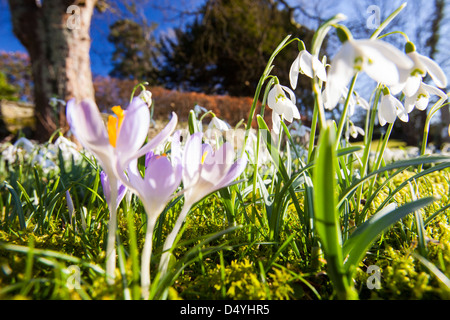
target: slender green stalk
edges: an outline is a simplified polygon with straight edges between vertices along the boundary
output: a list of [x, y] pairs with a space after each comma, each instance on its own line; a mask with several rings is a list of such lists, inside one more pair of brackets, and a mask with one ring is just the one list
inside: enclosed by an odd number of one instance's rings
[[335, 149], [336, 150], [338, 149], [342, 134], [344, 126], [347, 121], [347, 116], [350, 102], [351, 98], [357, 78], [358, 74], [355, 74], [353, 77], [346, 99], [340, 121], [338, 127], [336, 136]]
[[[301, 41], [297, 38], [288, 41], [291, 35], [287, 35], [283, 40], [278, 46], [272, 54], [258, 83], [253, 100], [248, 119], [246, 129], [244, 141], [244, 145], [245, 147], [247, 141], [253, 119], [255, 116], [257, 103], [264, 83], [267, 79], [273, 67], [272, 63], [277, 55], [287, 46], [291, 43], [295, 41]], [[244, 147], [241, 152], [244, 153]]]
[[139, 274], [140, 274], [139, 270], [138, 251], [136, 235], [136, 230], [135, 225], [133, 219], [133, 213], [130, 209], [129, 202], [124, 200], [127, 223], [129, 238], [130, 253], [132, 269], [132, 295], [133, 299], [137, 300], [141, 295], [138, 283], [139, 283]]
[[377, 38], [380, 34], [395, 17], [406, 7], [407, 3], [408, 2], [404, 2], [390, 15], [386, 18], [387, 19], [380, 24], [380, 25], [374, 32], [371, 36], [371, 39], [373, 39]]
[[[429, 133], [431, 120], [435, 113], [443, 107], [449, 105], [450, 103], [443, 104], [444, 100], [444, 98], [440, 98], [431, 109], [426, 118], [424, 127], [424, 131], [423, 135], [421, 148], [420, 155], [425, 155], [425, 153], [428, 141], [428, 137]], [[419, 171], [421, 171], [424, 165], [420, 165], [419, 167]]]
[[[388, 127], [387, 131], [385, 135], [376, 161], [373, 168], [373, 172], [379, 170], [381, 165], [386, 147], [393, 129], [394, 123], [390, 123]], [[377, 175], [375, 175], [372, 180], [370, 184], [368, 193], [369, 195], [371, 194], [376, 181]]]
[[316, 131], [317, 127], [318, 117], [318, 111], [317, 102], [316, 100], [313, 114], [311, 128], [309, 142], [308, 150], [308, 154], [307, 163], [310, 163], [312, 160], [312, 156], [314, 148]]

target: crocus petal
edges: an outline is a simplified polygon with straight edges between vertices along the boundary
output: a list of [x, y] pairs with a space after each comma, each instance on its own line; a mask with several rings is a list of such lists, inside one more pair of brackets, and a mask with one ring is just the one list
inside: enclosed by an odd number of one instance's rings
[[172, 117], [168, 124], [152, 139], [134, 154], [124, 160], [122, 160], [120, 164], [120, 168], [126, 168], [132, 159], [133, 158], [138, 158], [146, 154], [155, 148], [170, 136], [175, 129], [177, 124], [178, 118], [176, 114], [172, 112]]
[[436, 62], [426, 56], [420, 55], [420, 60], [425, 66], [429, 74], [436, 85], [437, 87], [442, 88], [446, 88], [447, 86], [447, 78], [444, 72], [443, 71]]
[[113, 172], [113, 167], [111, 164], [115, 159], [113, 147], [109, 144], [109, 137], [97, 106], [91, 100], [85, 100], [78, 104], [75, 102], [75, 98], [68, 101], [66, 109], [66, 116], [72, 132], [82, 145], [93, 154], [94, 154], [101, 165], [109, 173]]
[[200, 168], [202, 160], [202, 156], [205, 154], [202, 151], [202, 134], [200, 131], [189, 136], [186, 142], [185, 148], [182, 161], [184, 169], [183, 172], [183, 178], [184, 188], [189, 188], [197, 182], [200, 176]]
[[246, 156], [245, 155], [241, 158], [237, 159], [235, 163], [231, 166], [228, 172], [216, 186], [217, 190], [218, 190], [228, 185], [241, 175], [245, 168], [248, 162], [248, 160]]
[[66, 109], [67, 119], [73, 133], [80, 142], [87, 148], [94, 146], [102, 146], [109, 143], [109, 137], [99, 111], [95, 103], [89, 100], [85, 100], [78, 104], [75, 102], [75, 98], [68, 101]]
[[117, 153], [125, 155], [134, 155], [144, 143], [147, 136], [150, 124], [150, 115], [147, 104], [139, 98], [135, 97], [132, 102], [125, 112], [126, 114], [119, 132], [116, 145]]
[[148, 214], [159, 214], [162, 210], [169, 199], [181, 182], [181, 167], [180, 165], [174, 170], [171, 163], [168, 158], [163, 156], [161, 157], [157, 157], [145, 171], [144, 183], [144, 190], [141, 191], [142, 195], [141, 200], [147, 202], [146, 209], [151, 208], [152, 212], [148, 212]]
[[[100, 174], [100, 179], [102, 186], [103, 191], [105, 198], [105, 199], [109, 206], [111, 200], [110, 198], [111, 192], [109, 180], [108, 176], [105, 171], [101, 171]], [[118, 179], [117, 182], [117, 190], [118, 188], [116, 207], [120, 207], [119, 206], [125, 195], [127, 190], [126, 186], [122, 184]]]

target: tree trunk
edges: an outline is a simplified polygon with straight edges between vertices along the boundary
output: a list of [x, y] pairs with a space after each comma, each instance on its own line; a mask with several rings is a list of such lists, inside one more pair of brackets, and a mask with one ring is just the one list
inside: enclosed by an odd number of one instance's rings
[[65, 117], [65, 105], [58, 105], [55, 110], [49, 103], [52, 97], [66, 101], [71, 98], [81, 99], [86, 98], [94, 99], [94, 92], [91, 73], [89, 52], [91, 43], [89, 34], [90, 24], [94, 9], [97, 0], [47, 0], [43, 1], [29, 0], [9, 0], [9, 4], [12, 18], [13, 30], [15, 34], [27, 50], [30, 56], [34, 86], [34, 92], [35, 114], [37, 122], [36, 127], [36, 138], [43, 140], [47, 139], [58, 127], [67, 128]]

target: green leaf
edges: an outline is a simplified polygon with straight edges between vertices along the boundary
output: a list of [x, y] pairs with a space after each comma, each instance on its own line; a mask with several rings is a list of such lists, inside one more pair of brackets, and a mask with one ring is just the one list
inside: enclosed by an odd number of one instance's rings
[[336, 203], [336, 169], [335, 164], [336, 154], [334, 150], [335, 133], [329, 125], [320, 137], [319, 146], [313, 177], [314, 187], [314, 200], [315, 226], [321, 241], [323, 249], [326, 255], [336, 257], [336, 261], [342, 262], [341, 237], [340, 231], [339, 218]]
[[[14, 202], [15, 213], [16, 213], [19, 219], [20, 229], [25, 229], [26, 227], [24, 214], [22, 206], [22, 203], [19, 196], [13, 187], [6, 181], [3, 182], [8, 191], [10, 192]], [[13, 218], [12, 216], [11, 219]]]

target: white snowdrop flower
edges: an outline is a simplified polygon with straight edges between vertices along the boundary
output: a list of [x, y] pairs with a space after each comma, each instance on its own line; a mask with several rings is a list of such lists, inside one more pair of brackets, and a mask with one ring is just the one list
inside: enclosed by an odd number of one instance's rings
[[364, 136], [365, 134], [364, 130], [363, 129], [359, 127], [354, 125], [353, 122], [350, 122], [349, 130], [349, 134], [354, 138], [357, 138], [358, 136], [359, 135]]
[[293, 136], [303, 137], [307, 135], [311, 132], [311, 129], [308, 127], [304, 125], [297, 122], [293, 122], [290, 127], [289, 130], [289, 131], [292, 137]]
[[230, 129], [230, 125], [224, 121], [220, 119], [216, 116], [213, 116], [208, 126], [208, 129], [216, 129], [222, 131], [227, 131]]
[[338, 28], [338, 33], [343, 43], [343, 45], [332, 61], [327, 78], [327, 84], [325, 88], [326, 100], [326, 109], [333, 109], [339, 101], [341, 97], [342, 91], [348, 84], [353, 76], [358, 72], [364, 71], [368, 76], [377, 82], [389, 86], [394, 86], [406, 81], [406, 70], [410, 70], [413, 65], [412, 60], [404, 53], [392, 45], [381, 40], [354, 40], [351, 35], [342, 28]]
[[61, 150], [62, 155], [65, 161], [69, 161], [73, 158], [76, 162], [82, 159], [81, 155], [77, 149], [77, 145], [68, 139], [62, 136], [59, 136], [54, 143], [53, 146], [57, 150], [52, 150], [56, 153], [58, 149]]
[[208, 112], [209, 111], [205, 108], [197, 104], [196, 104], [193, 109], [196, 116], [197, 118], [199, 114], [203, 112], [204, 113]]
[[387, 123], [394, 123], [397, 117], [404, 122], [408, 122], [409, 118], [408, 114], [402, 104], [399, 100], [389, 93], [389, 91], [386, 87], [383, 91], [383, 96], [382, 96], [378, 112], [378, 117], [380, 125], [383, 126]]
[[[358, 105], [362, 107], [362, 108], [366, 110], [370, 110], [370, 107], [368, 101], [363, 98], [355, 91], [353, 91], [353, 93], [349, 100], [349, 109], [348, 113], [349, 117], [353, 116], [355, 112], [355, 107]], [[343, 104], [346, 101], [348, 94], [349, 91], [347, 87], [342, 88], [342, 94], [340, 98], [339, 102]]]
[[414, 43], [408, 42], [405, 47], [405, 51], [407, 55], [414, 63], [411, 69], [407, 71], [407, 78], [405, 82], [391, 88], [392, 92], [395, 94], [403, 91], [406, 97], [410, 97], [416, 94], [422, 83], [423, 77], [429, 74], [435, 85], [440, 88], [447, 88], [447, 78], [444, 72], [436, 62], [428, 57], [422, 55], [417, 52]]
[[[293, 91], [287, 87], [283, 86], [279, 84], [275, 84], [271, 90], [269, 91], [267, 104], [272, 110], [272, 117], [273, 129], [275, 133], [279, 133], [281, 117], [291, 123], [295, 117], [295, 119], [300, 119], [300, 114], [295, 104], [295, 95]], [[289, 93], [289, 98], [287, 97], [285, 92]]]
[[421, 82], [419, 87], [415, 94], [409, 97], [407, 96], [405, 99], [405, 106], [406, 112], [410, 113], [415, 107], [419, 110], [425, 110], [429, 103], [430, 95], [436, 95], [445, 100], [449, 97], [441, 90], [433, 86], [425, 84], [426, 83]]
[[151, 92], [147, 90], [142, 90], [138, 97], [143, 101], [149, 106], [151, 106], [152, 102], [152, 94]]
[[295, 90], [297, 85], [298, 79], [298, 74], [304, 74], [312, 79], [316, 75], [319, 79], [325, 82], [327, 77], [326, 72], [324, 65], [320, 62], [316, 56], [312, 56], [309, 52], [305, 50], [301, 50], [291, 66], [289, 75], [291, 87]]
[[31, 153], [34, 149], [35, 147], [34, 143], [29, 140], [29, 139], [22, 137], [15, 142], [13, 146], [16, 148], [20, 147], [24, 149], [27, 153]]

